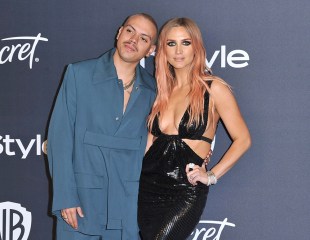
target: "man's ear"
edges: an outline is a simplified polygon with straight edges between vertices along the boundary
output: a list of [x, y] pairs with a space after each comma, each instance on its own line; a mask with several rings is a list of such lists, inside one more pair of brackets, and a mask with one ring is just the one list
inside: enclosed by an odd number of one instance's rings
[[119, 36], [121, 33], [123, 29], [123, 26], [119, 28], [118, 33], [116, 37], [116, 40], [118, 40]]
[[156, 47], [156, 45], [152, 45], [149, 50], [147, 54], [146, 53], [146, 57], [148, 57], [155, 51]]

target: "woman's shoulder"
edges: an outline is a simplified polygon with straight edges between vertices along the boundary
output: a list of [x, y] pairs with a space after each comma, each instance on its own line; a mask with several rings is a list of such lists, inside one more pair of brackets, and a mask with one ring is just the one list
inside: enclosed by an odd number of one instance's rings
[[219, 77], [214, 75], [206, 75], [204, 79], [205, 82], [209, 87], [212, 93], [213, 92], [218, 92], [227, 91], [227, 90], [231, 91], [231, 87], [226, 81]]

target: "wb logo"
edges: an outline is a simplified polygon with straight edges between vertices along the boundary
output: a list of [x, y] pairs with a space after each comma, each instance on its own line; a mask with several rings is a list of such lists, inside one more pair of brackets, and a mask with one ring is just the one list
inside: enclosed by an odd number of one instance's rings
[[30, 232], [31, 227], [32, 217], [31, 212], [29, 212], [19, 204], [11, 202], [2, 202], [0, 205], [0, 240], [27, 240]]

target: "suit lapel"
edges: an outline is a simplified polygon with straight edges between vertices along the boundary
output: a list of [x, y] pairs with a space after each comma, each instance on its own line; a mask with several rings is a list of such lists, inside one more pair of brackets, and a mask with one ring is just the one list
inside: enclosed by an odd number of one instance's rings
[[114, 80], [116, 79], [117, 81], [117, 75], [113, 60], [113, 56], [115, 52], [115, 49], [111, 49], [111, 50], [107, 52], [100, 57], [98, 58], [94, 71], [92, 80], [93, 84], [97, 84], [104, 83], [113, 79]]

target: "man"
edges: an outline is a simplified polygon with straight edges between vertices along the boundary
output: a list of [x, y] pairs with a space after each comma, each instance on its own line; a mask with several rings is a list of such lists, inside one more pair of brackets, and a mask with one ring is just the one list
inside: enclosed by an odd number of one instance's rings
[[53, 204], [52, 211], [57, 217], [57, 240], [115, 240], [138, 240], [137, 212], [137, 200], [140, 171], [145, 148], [147, 135], [146, 120], [156, 95], [155, 79], [138, 64], [141, 59], [150, 55], [155, 49], [155, 44], [157, 33], [157, 25], [151, 16], [143, 13], [129, 16], [118, 32], [116, 47], [103, 55], [99, 58], [80, 62], [68, 66], [52, 115], [48, 135], [48, 157], [50, 170], [53, 181]]

